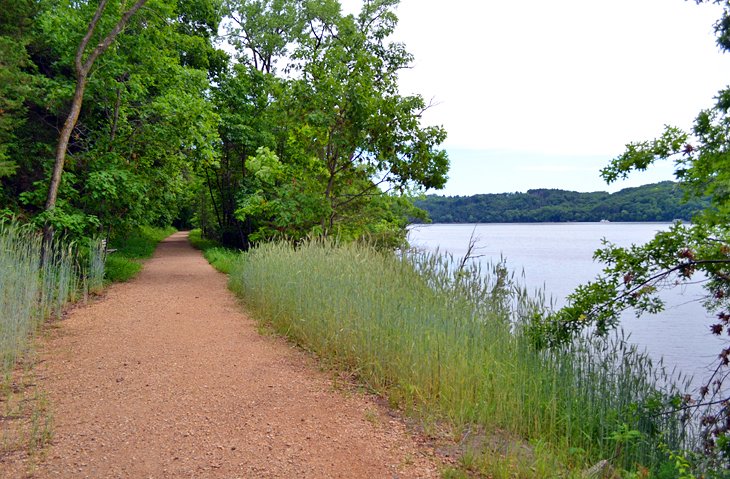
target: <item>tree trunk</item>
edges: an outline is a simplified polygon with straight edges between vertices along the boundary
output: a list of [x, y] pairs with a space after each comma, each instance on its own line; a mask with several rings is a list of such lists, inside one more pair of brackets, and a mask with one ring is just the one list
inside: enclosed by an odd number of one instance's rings
[[[86, 76], [80, 76], [77, 81], [76, 88], [72, 102], [70, 111], [61, 131], [56, 151], [55, 160], [47, 198], [45, 206], [45, 211], [50, 212], [55, 207], [67, 150], [69, 141], [74, 128], [77, 122], [81, 109], [86, 82]], [[50, 244], [53, 238], [53, 231], [52, 226], [47, 220], [44, 229], [44, 244]]]
[[114, 145], [114, 141], [116, 137], [116, 134], [118, 127], [119, 114], [121, 105], [121, 87], [117, 87], [117, 96], [114, 109], [112, 126], [110, 134], [110, 141], [109, 152], [113, 151]]
[[[101, 0], [89, 25], [86, 33], [77, 50], [75, 58], [75, 66], [77, 81], [71, 108], [62, 128], [57, 146], [54, 165], [45, 206], [45, 210], [47, 214], [51, 213], [55, 207], [63, 169], [70, 137], [76, 125], [82, 106], [84, 92], [89, 74], [96, 59], [110, 46], [129, 20], [148, 0], [137, 0], [129, 10], [125, 12], [110, 32], [98, 43], [84, 61], [84, 54], [89, 43], [107, 5], [108, 0]], [[49, 247], [53, 238], [53, 228], [51, 222], [46, 218], [43, 235], [44, 239], [44, 254]]]
[[216, 216], [218, 222], [219, 230], [222, 230], [223, 226], [220, 213], [219, 213], [217, 205], [214, 198], [213, 191], [209, 175], [207, 168], [206, 167], [205, 172], [209, 192], [211, 200]]

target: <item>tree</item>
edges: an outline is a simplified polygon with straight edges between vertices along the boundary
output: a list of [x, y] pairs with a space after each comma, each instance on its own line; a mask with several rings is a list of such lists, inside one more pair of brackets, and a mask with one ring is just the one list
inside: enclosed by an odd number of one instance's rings
[[[407, 215], [417, 213], [393, 196], [444, 185], [448, 168], [447, 154], [438, 148], [446, 133], [441, 127], [421, 127], [420, 115], [426, 106], [421, 96], [401, 96], [397, 90], [397, 75], [412, 59], [403, 46], [388, 40], [398, 20], [393, 13], [397, 0], [366, 1], [359, 16], [342, 15], [339, 2], [332, 0], [226, 0], [226, 6], [232, 21], [227, 30], [230, 42], [237, 48], [239, 64], [220, 78], [214, 96], [222, 121], [220, 134], [223, 142], [221, 162], [205, 171], [213, 210], [222, 236], [237, 237], [238, 245], [247, 247], [252, 238], [263, 239], [279, 234], [295, 239], [311, 234], [338, 234], [343, 240], [368, 236], [402, 238]], [[249, 163], [259, 161], [262, 146], [274, 154], [281, 167], [275, 181], [263, 183]]]
[[[121, 17], [106, 35], [100, 38], [92, 50], [88, 51], [89, 45], [93, 38], [98, 25], [108, 5], [109, 0], [100, 0], [86, 31], [78, 46], [74, 61], [76, 80], [75, 90], [68, 115], [59, 134], [54, 165], [45, 206], [46, 212], [50, 215], [55, 207], [70, 137], [77, 122], [80, 113], [87, 81], [92, 68], [98, 57], [108, 49], [133, 15], [145, 4], [148, 0], [137, 0], [129, 9], [122, 13]], [[44, 244], [48, 244], [52, 241], [53, 230], [50, 222], [47, 222], [44, 228]]]
[[286, 102], [291, 115], [300, 122], [293, 131], [292, 141], [318, 161], [324, 186], [323, 195], [329, 206], [329, 212], [320, 222], [324, 234], [334, 231], [337, 221], [357, 211], [368, 197], [381, 195], [381, 188], [403, 192], [412, 188], [419, 189], [440, 188], [445, 184], [448, 165], [446, 153], [437, 147], [445, 140], [446, 134], [442, 127], [421, 127], [419, 118], [427, 106], [420, 96], [400, 96], [397, 86], [397, 73], [411, 63], [412, 57], [402, 44], [387, 42], [398, 21], [393, 11], [398, 0], [365, 1], [359, 16], [341, 16], [330, 1], [304, 11], [310, 31], [293, 53], [293, 69], [301, 76], [292, 82]]
[[[699, 113], [690, 133], [668, 125], [661, 137], [650, 141], [629, 144], [624, 152], [600, 172], [608, 183], [626, 177], [631, 171], [648, 169], [655, 161], [674, 160], [676, 177], [684, 188], [687, 198], [710, 197], [710, 205], [694, 217], [691, 225], [676, 224], [668, 231], [658, 233], [648, 244], [621, 248], [607, 242], [594, 256], [606, 265], [602, 275], [592, 282], [579, 287], [569, 298], [570, 304], [534, 327], [533, 334], [540, 345], [567, 341], [579, 330], [591, 325], [600, 334], [615, 326], [624, 310], [633, 310], [638, 314], [660, 312], [665, 305], [657, 294], [662, 288], [673, 287], [689, 282], [703, 282], [707, 294], [703, 301], [706, 309], [716, 315], [718, 321], [710, 328], [714, 335], [730, 335], [730, 114], [730, 88], [719, 92], [714, 106]], [[717, 368], [711, 378], [700, 388], [696, 397], [687, 396], [679, 409], [685, 411], [700, 411], [700, 424], [702, 428], [703, 450], [721, 469], [730, 466], [730, 398], [723, 382], [730, 376], [730, 346], [719, 352]], [[730, 50], [730, 2], [715, 0], [726, 8], [716, 27], [718, 45], [725, 50]]]

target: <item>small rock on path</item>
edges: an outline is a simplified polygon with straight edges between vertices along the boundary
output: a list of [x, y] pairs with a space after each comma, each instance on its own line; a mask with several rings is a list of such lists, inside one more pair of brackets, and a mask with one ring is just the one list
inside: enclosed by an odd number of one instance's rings
[[[43, 361], [37, 368], [53, 411], [53, 441], [31, 477], [116, 478], [438, 478], [437, 466], [406, 431], [402, 423], [391, 419], [381, 408], [364, 396], [334, 391], [331, 380], [317, 369], [312, 359], [279, 339], [259, 336], [255, 323], [244, 315], [226, 286], [226, 277], [216, 271], [187, 243], [187, 233], [177, 233], [162, 242], [137, 279], [110, 287], [104, 299], [72, 311], [44, 348]], [[0, 462], [1, 477], [13, 477], [22, 465]]]

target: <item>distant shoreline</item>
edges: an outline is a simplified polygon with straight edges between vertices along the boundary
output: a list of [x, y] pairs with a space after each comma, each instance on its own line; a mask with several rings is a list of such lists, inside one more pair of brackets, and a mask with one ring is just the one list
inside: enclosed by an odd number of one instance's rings
[[467, 196], [448, 196], [430, 195], [416, 200], [414, 205], [426, 211], [432, 222], [449, 224], [456, 223], [474, 224], [505, 223], [523, 223], [638, 222], [672, 222], [676, 220], [688, 221], [698, 212], [708, 207], [710, 201], [697, 199], [685, 201], [685, 195], [677, 183], [668, 181], [659, 183], [624, 189], [614, 193], [602, 192], [585, 193], [555, 189], [536, 189], [521, 193], [486, 194]]

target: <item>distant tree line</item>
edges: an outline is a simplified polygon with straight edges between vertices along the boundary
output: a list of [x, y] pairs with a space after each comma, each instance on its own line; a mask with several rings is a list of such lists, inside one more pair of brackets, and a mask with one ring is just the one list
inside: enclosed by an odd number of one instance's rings
[[708, 200], [695, 198], [685, 201], [684, 194], [677, 183], [667, 181], [634, 188], [627, 188], [615, 193], [599, 192], [584, 193], [554, 189], [535, 189], [522, 193], [485, 194], [469, 196], [448, 196], [430, 195], [416, 201], [416, 206], [427, 211], [434, 223], [556, 222], [633, 221], [671, 221], [675, 219], [689, 220], [695, 213], [708, 207]]

